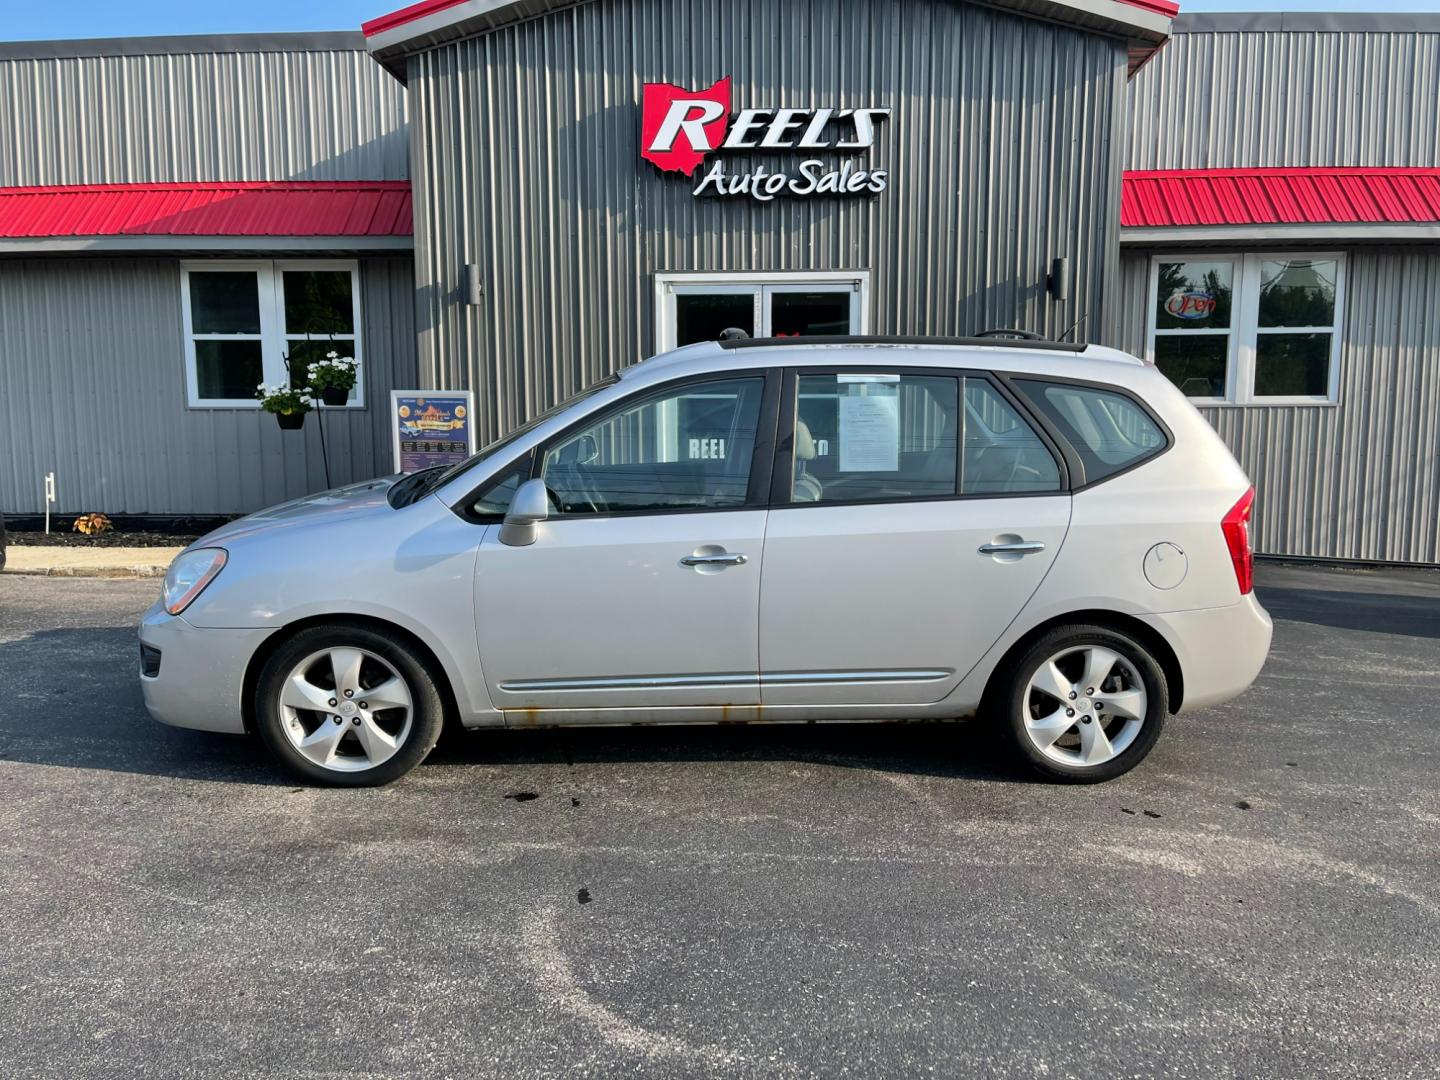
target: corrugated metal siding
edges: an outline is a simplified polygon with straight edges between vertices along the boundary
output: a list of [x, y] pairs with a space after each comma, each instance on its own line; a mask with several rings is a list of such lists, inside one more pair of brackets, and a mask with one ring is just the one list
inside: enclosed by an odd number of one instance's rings
[[[1385, 561], [1440, 563], [1440, 302], [1440, 251], [1418, 248], [1352, 250], [1348, 255], [1339, 405], [1331, 407], [1286, 406], [1201, 409], [1257, 484], [1259, 494], [1255, 523], [1255, 549], [1266, 554]], [[1123, 258], [1118, 347], [1145, 355], [1149, 253], [1127, 251]]]
[[0, 60], [0, 186], [239, 180], [405, 179], [408, 175], [405, 90], [361, 50], [99, 56]]
[[1287, 166], [1440, 166], [1440, 33], [1392, 32], [1303, 32], [1266, 31], [1179, 33], [1130, 82], [1131, 120], [1127, 169], [1152, 169]]
[[[559, 397], [654, 350], [653, 274], [660, 271], [870, 269], [871, 327], [876, 332], [956, 334], [1009, 324], [1059, 335], [1084, 318], [1079, 335], [1100, 335], [1103, 282], [1115, 268], [1121, 143], [1111, 135], [1123, 121], [1126, 50], [1122, 41], [969, 4], [886, 0], [714, 3], [698, 0], [601, 0], [412, 57], [410, 67], [420, 356], [424, 377], [433, 384], [476, 389], [483, 437], [496, 436]], [[891, 172], [891, 190], [873, 199], [716, 200], [695, 198], [685, 178], [660, 174], [638, 156], [640, 87], [647, 80], [702, 87], [732, 75], [736, 106], [891, 106], [872, 160]], [[1051, 303], [1043, 289], [1050, 258], [1072, 257], [1071, 300]], [[464, 305], [464, 266], [481, 265], [486, 289], [482, 306]], [[798, 157], [757, 157], [755, 161], [793, 169]]]
[[[0, 260], [0, 428], [5, 434], [5, 454], [0, 459], [0, 510], [10, 513], [42, 512], [42, 473], [56, 472], [60, 513], [214, 514], [250, 511], [325, 487], [317, 419], [311, 415], [301, 433], [281, 432], [273, 417], [255, 410], [187, 409], [177, 259], [88, 259]], [[332, 482], [343, 483], [392, 471], [386, 407], [389, 389], [414, 386], [413, 264], [408, 257], [361, 260], [361, 280], [368, 409], [328, 414], [324, 420]]]

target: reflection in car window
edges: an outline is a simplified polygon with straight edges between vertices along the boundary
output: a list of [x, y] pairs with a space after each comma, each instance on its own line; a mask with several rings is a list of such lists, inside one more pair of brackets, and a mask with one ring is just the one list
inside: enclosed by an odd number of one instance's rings
[[966, 378], [965, 383], [965, 428], [962, 458], [962, 494], [1001, 494], [1054, 492], [1061, 489], [1059, 468], [1051, 452], [1031, 426], [987, 379]]
[[792, 503], [892, 501], [951, 496], [1055, 491], [1061, 488], [1059, 470], [1049, 450], [1030, 426], [986, 380], [892, 373], [803, 375], [799, 379], [793, 456]]
[[1131, 399], [1119, 393], [1091, 387], [1018, 379], [1016, 384], [1030, 401], [1046, 414], [1076, 451], [1084, 467], [1086, 483], [1094, 483], [1160, 452], [1166, 445], [1166, 437], [1149, 415]]
[[474, 514], [481, 517], [502, 516], [508, 511], [513, 498], [521, 483], [528, 477], [532, 455], [527, 453], [523, 459], [484, 488], [471, 504], [471, 509]]
[[558, 514], [589, 514], [647, 510], [737, 507], [746, 504], [764, 378], [742, 378], [691, 383], [682, 388], [663, 391], [639, 402], [626, 404], [546, 451], [542, 474]]
[[958, 381], [955, 377], [912, 376], [895, 374], [824, 374], [799, 376], [793, 446], [792, 502], [889, 501], [956, 494]]

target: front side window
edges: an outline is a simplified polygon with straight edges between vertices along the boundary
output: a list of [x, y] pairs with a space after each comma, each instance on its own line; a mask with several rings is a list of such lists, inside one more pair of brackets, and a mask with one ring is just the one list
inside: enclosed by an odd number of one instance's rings
[[794, 503], [867, 502], [1052, 491], [1060, 489], [1059, 468], [1039, 437], [987, 380], [897, 373], [803, 374], [798, 377], [790, 501]]
[[1166, 436], [1150, 416], [1134, 401], [1122, 394], [1093, 387], [1029, 380], [1016, 380], [1016, 385], [1035, 406], [1052, 422], [1081, 459], [1085, 483], [1093, 483], [1116, 474], [1160, 452], [1167, 444]]
[[1339, 317], [1344, 269], [1343, 256], [1330, 254], [1235, 255], [1162, 257], [1153, 260], [1150, 317], [1150, 354], [1159, 369], [1188, 396], [1201, 402], [1240, 404], [1319, 403], [1335, 400], [1338, 381]]
[[765, 380], [759, 376], [687, 384], [623, 406], [546, 449], [541, 473], [558, 514], [580, 515], [651, 511], [737, 508], [746, 505]]
[[[352, 262], [295, 263], [265, 261], [259, 262], [195, 262], [182, 265], [182, 313], [187, 349], [188, 402], [195, 407], [259, 407], [254, 395], [258, 383], [306, 385], [308, 364], [332, 354], [360, 359], [358, 266]], [[364, 368], [362, 363], [349, 405], [363, 405]]]

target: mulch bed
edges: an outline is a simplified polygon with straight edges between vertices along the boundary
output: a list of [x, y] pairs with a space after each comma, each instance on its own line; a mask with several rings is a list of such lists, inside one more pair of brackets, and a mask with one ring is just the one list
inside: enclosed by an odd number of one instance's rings
[[42, 531], [16, 531], [12, 529], [8, 534], [9, 545], [13, 547], [26, 546], [97, 547], [169, 547], [186, 546], [198, 537], [193, 534], [178, 534], [148, 531], [135, 532], [113, 531], [92, 535], [88, 535], [66, 530], [57, 530], [47, 534]]

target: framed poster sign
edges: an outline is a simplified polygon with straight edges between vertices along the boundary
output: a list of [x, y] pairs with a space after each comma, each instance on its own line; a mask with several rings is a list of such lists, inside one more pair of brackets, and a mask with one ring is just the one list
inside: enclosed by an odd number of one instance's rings
[[430, 391], [392, 390], [390, 396], [390, 420], [395, 471], [410, 473], [435, 466], [456, 464], [476, 452], [473, 418], [473, 395], [468, 391]]

